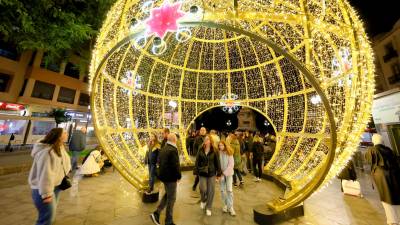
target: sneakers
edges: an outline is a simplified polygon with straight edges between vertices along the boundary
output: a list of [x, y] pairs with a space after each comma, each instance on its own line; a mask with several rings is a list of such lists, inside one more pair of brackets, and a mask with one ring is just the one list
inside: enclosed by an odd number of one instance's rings
[[227, 206], [224, 206], [222, 209], [222, 210], [224, 213], [228, 213], [228, 209]]
[[154, 224], [159, 225], [160, 225], [159, 218], [160, 217], [158, 212], [153, 212], [150, 216], [150, 217]]
[[234, 183], [234, 187], [238, 187], [238, 184], [236, 183]]
[[260, 176], [257, 181], [260, 182], [261, 180]]
[[200, 204], [200, 208], [204, 210], [206, 205], [206, 202], [201, 202]]
[[233, 208], [233, 207], [229, 209], [229, 212], [231, 216], [236, 216], [236, 214]]
[[256, 177], [252, 180], [256, 182], [258, 181], [258, 177]]
[[211, 210], [207, 209], [206, 211], [206, 215], [209, 216], [211, 216], [212, 215]]

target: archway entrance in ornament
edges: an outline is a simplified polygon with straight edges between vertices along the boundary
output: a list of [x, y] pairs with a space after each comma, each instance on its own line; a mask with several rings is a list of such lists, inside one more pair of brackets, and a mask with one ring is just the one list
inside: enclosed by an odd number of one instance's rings
[[[322, 35], [306, 17], [297, 20], [277, 15], [271, 18], [280, 22], [271, 21], [262, 13], [243, 14], [242, 22], [225, 23], [230, 19], [214, 9], [224, 5], [217, 5], [203, 18], [195, 21], [188, 19], [180, 22], [180, 30], [168, 33], [163, 38], [147, 35], [144, 27], [139, 25], [120, 33], [103, 35], [93, 61], [92, 98], [91, 106], [97, 135], [107, 154], [124, 177], [140, 190], [146, 186], [147, 171], [142, 164], [144, 154], [140, 140], [151, 132], [159, 132], [165, 126], [185, 137], [190, 123], [201, 112], [211, 107], [219, 106], [221, 102], [231, 106], [233, 101], [243, 106], [253, 107], [268, 116], [275, 126], [278, 140], [275, 153], [265, 170], [276, 178], [290, 184], [291, 190], [285, 197], [267, 203], [276, 213], [300, 204], [326, 181], [337, 173], [351, 154], [356, 143], [349, 140], [361, 133], [363, 124], [367, 119], [370, 107], [363, 99], [371, 99], [371, 83], [368, 79], [373, 77], [371, 61], [367, 54], [357, 54], [360, 46], [355, 45], [353, 36], [345, 36], [353, 33], [336, 33], [334, 29]], [[183, 2], [182, 8], [191, 12], [193, 1]], [[191, 160], [184, 150], [183, 164], [190, 164]], [[361, 34], [356, 43], [369, 45]], [[129, 22], [121, 16], [119, 27], [123, 27]], [[366, 68], [351, 65], [364, 65], [360, 62], [365, 62]], [[337, 131], [344, 132], [337, 138]], [[237, 99], [233, 99], [232, 94], [238, 95]], [[246, 18], [253, 18], [248, 24]], [[314, 35], [314, 41], [307, 38]], [[310, 33], [311, 26], [316, 30]], [[206, 10], [207, 3], [203, 2]]]

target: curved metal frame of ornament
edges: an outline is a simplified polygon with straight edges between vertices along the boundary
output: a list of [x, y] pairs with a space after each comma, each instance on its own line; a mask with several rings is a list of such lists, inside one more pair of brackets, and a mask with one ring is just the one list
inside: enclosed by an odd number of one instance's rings
[[[276, 213], [296, 206], [300, 204], [312, 194], [323, 182], [330, 169], [335, 157], [335, 152], [337, 141], [336, 125], [331, 107], [328, 99], [320, 85], [319, 82], [307, 68], [294, 56], [273, 42], [263, 37], [248, 31], [228, 25], [215, 23], [210, 21], [198, 21], [194, 22], [182, 22], [181, 25], [194, 27], [199, 26], [203, 26], [211, 28], [216, 28], [230, 31], [238, 33], [265, 44], [276, 52], [287, 58], [306, 78], [315, 89], [318, 95], [320, 96], [328, 117], [330, 126], [330, 148], [325, 160], [325, 164], [321, 167], [320, 171], [316, 173], [316, 177], [295, 193], [286, 199], [279, 199], [273, 200], [267, 203], [269, 208]], [[103, 67], [111, 55], [119, 48], [144, 32], [143, 30], [130, 34], [119, 42], [112, 48], [111, 48], [99, 64], [92, 82], [92, 85], [96, 85], [96, 82]], [[96, 94], [96, 88], [92, 87], [91, 104], [91, 108], [94, 109], [94, 97]], [[98, 128], [96, 123], [93, 124], [97, 135], [102, 132]], [[116, 169], [120, 171], [122, 176], [126, 178], [117, 163]], [[109, 156], [110, 160], [115, 164], [114, 158]], [[96, 114], [93, 114], [93, 120], [96, 121]], [[103, 140], [99, 138], [100, 143], [102, 144]]]

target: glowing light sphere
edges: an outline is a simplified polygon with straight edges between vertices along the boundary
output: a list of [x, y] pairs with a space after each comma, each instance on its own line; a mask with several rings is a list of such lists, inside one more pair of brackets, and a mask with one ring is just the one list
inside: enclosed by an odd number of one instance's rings
[[[107, 154], [121, 174], [132, 184], [140, 190], [147, 186], [148, 173], [143, 163], [145, 153], [143, 148], [150, 133], [161, 132], [162, 127], [169, 127], [180, 135], [180, 157], [183, 165], [192, 163], [184, 147], [187, 130], [198, 115], [211, 108], [220, 106], [221, 96], [238, 95], [234, 102], [241, 106], [255, 109], [266, 117], [276, 132], [277, 143], [275, 152], [265, 171], [290, 185], [292, 189], [280, 200], [275, 200], [267, 203], [273, 210], [280, 211], [299, 204], [339, 173], [355, 151], [370, 115], [374, 84], [373, 54], [363, 27], [356, 13], [346, 0], [241, 0], [237, 1], [223, 0], [150, 1], [118, 0], [109, 12], [97, 40], [91, 63], [91, 106], [96, 133]], [[181, 5], [179, 10], [185, 14], [177, 22], [177, 29], [157, 36], [148, 34], [146, 21], [150, 18], [151, 11], [166, 4]], [[126, 78], [127, 71], [132, 71], [133, 76], [140, 76], [140, 89], [133, 85], [136, 78]], [[176, 107], [170, 107], [170, 101], [176, 102]]]

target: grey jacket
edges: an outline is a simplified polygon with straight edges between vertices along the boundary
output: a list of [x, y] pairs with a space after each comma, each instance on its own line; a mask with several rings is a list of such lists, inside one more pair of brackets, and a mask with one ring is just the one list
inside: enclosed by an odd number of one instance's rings
[[60, 184], [66, 173], [67, 175], [71, 169], [70, 157], [67, 153], [64, 148], [61, 151], [61, 157], [56, 154], [52, 149], [51, 145], [40, 143], [36, 143], [33, 148], [31, 155], [33, 158], [33, 163], [30, 172], [28, 181], [30, 185], [31, 189], [38, 189], [42, 199], [53, 195], [54, 188]]
[[69, 149], [71, 151], [81, 151], [85, 149], [86, 145], [86, 134], [79, 130], [76, 130], [72, 135], [71, 140], [70, 138]]

